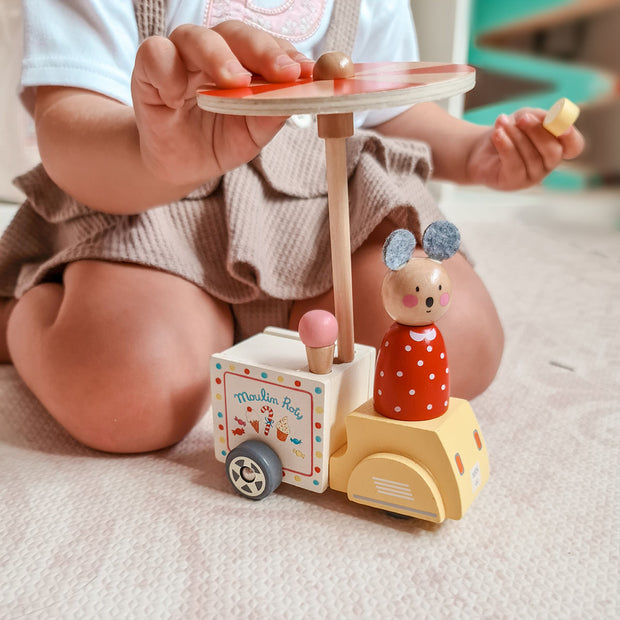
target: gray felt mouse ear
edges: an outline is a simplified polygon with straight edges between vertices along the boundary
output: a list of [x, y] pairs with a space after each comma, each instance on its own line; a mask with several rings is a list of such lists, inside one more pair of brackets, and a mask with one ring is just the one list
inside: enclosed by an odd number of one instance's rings
[[423, 235], [422, 243], [425, 251], [429, 258], [440, 261], [445, 260], [453, 256], [459, 249], [461, 238], [458, 228], [453, 224], [447, 221], [436, 221], [428, 226]]
[[412, 256], [416, 245], [416, 241], [414, 235], [409, 231], [405, 229], [397, 229], [388, 236], [383, 247], [383, 261], [388, 268], [393, 271], [398, 270], [408, 262]]

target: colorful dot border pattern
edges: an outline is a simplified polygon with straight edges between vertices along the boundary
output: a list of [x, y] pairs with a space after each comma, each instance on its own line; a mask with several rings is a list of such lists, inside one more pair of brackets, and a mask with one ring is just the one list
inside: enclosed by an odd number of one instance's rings
[[[241, 373], [247, 377], [266, 381], [293, 389], [305, 388], [313, 393], [313, 414], [312, 418], [313, 454], [312, 472], [310, 476], [302, 475], [283, 468], [283, 482], [316, 492], [324, 492], [328, 486], [329, 447], [325, 435], [325, 398], [326, 384], [319, 381], [310, 381], [303, 376], [264, 367], [257, 367], [228, 360], [214, 358], [212, 362], [211, 376], [214, 446], [217, 461], [224, 462], [228, 453], [225, 427], [222, 423], [225, 417], [225, 395], [223, 389], [224, 384], [223, 377], [226, 372]], [[271, 441], [264, 441], [270, 446]], [[224, 430], [219, 429], [223, 426]]]

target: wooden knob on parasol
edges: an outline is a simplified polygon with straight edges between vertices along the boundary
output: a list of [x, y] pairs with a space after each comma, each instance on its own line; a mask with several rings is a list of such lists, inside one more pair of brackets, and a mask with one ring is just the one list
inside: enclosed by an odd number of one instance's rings
[[313, 71], [313, 80], [331, 80], [341, 78], [350, 78], [355, 76], [355, 69], [351, 59], [341, 52], [334, 51], [323, 53], [315, 63]]
[[[322, 54], [315, 63], [313, 71], [313, 81], [331, 80], [351, 78], [355, 76], [355, 68], [350, 58], [341, 52], [335, 51]], [[319, 138], [345, 138], [353, 135], [354, 131], [354, 127], [353, 114], [349, 113], [343, 114], [320, 114], [317, 118], [317, 126]]]

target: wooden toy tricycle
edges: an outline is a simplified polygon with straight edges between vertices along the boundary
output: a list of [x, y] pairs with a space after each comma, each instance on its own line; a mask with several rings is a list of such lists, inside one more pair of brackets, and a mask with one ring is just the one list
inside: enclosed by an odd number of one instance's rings
[[[449, 371], [442, 338], [433, 322], [449, 307], [451, 288], [440, 262], [458, 250], [458, 231], [445, 222], [427, 228], [423, 245], [429, 258], [412, 258], [416, 239], [404, 229], [391, 234], [384, 248], [384, 260], [389, 270], [382, 295], [387, 312], [397, 321], [386, 335], [377, 360], [374, 348], [354, 343], [347, 185], [344, 140], [353, 133], [353, 111], [400, 105], [447, 97], [467, 90], [474, 85], [474, 70], [467, 66], [430, 63], [385, 63], [353, 65], [339, 54], [327, 54], [317, 61], [313, 79], [289, 84], [267, 84], [259, 82], [243, 89], [198, 91], [199, 106], [207, 110], [231, 114], [284, 115], [316, 112], [319, 135], [325, 139], [336, 317], [319, 310], [304, 315], [297, 332], [272, 327], [212, 357], [211, 372], [216, 458], [226, 464], [227, 477], [238, 493], [254, 500], [266, 497], [283, 482], [321, 493], [328, 487], [347, 493], [351, 501], [435, 522], [462, 517], [489, 477], [488, 455], [482, 433], [469, 402], [449, 397]], [[334, 340], [338, 341], [334, 364]]]
[[330, 374], [320, 375], [310, 372], [303, 343], [296, 332], [270, 328], [212, 358], [214, 432], [216, 457], [225, 464], [230, 482], [240, 494], [253, 499], [265, 498], [283, 482], [321, 493], [328, 487], [347, 493], [351, 501], [435, 522], [462, 517], [488, 478], [489, 470], [487, 449], [479, 426], [468, 401], [451, 398], [446, 412], [441, 417], [417, 422], [387, 418], [374, 411], [372, 396], [375, 350], [371, 347], [356, 345], [352, 362], [335, 364]]

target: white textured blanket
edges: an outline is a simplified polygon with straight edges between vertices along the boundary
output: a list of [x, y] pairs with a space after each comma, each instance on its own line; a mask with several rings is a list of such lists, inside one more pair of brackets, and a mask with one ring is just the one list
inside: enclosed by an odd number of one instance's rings
[[344, 495], [333, 491], [318, 495], [284, 485], [266, 501], [254, 503], [233, 494], [221, 465], [214, 458], [209, 416], [177, 447], [148, 456], [120, 457], [95, 453], [76, 444], [45, 413], [8, 365], [0, 368], [0, 618], [46, 618], [617, 618], [619, 581], [618, 414], [620, 403], [620, 235], [616, 232], [535, 225], [519, 222], [464, 224], [460, 227], [501, 312], [507, 333], [507, 347], [500, 374], [491, 389], [473, 403], [490, 451], [491, 479], [462, 521], [432, 525], [425, 522], [396, 520], [370, 508], [349, 503]]

